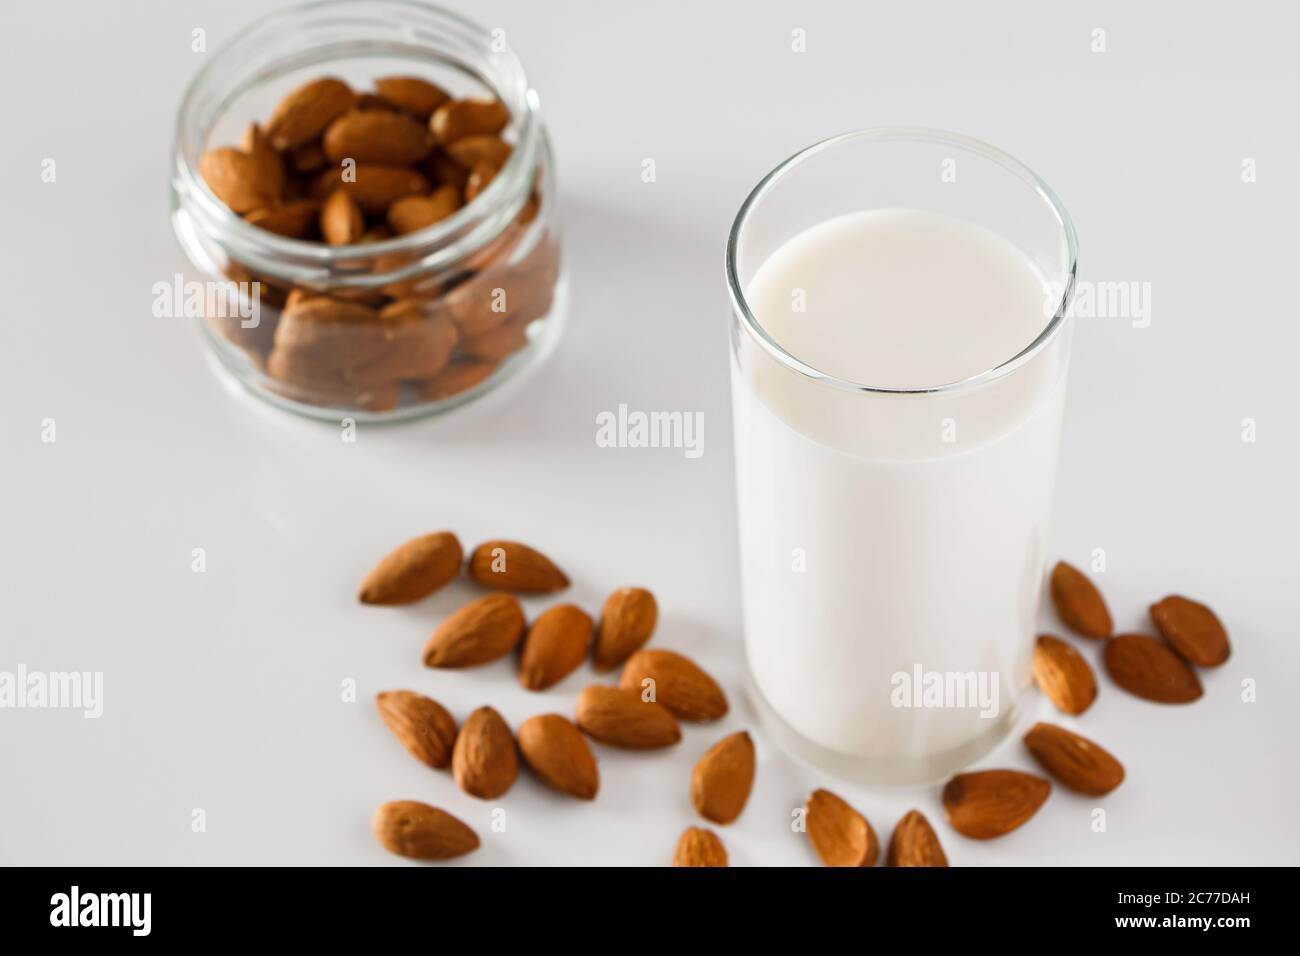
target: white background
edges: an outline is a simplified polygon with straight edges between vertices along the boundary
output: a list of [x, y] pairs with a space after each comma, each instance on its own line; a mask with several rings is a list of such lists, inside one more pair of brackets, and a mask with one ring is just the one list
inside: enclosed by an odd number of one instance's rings
[[[758, 781], [745, 815], [722, 834], [735, 864], [809, 864], [815, 859], [789, 818], [812, 786], [834, 788], [866, 812], [884, 842], [903, 811], [918, 805], [934, 822], [954, 864], [1286, 863], [1300, 853], [1297, 542], [1296, 233], [1300, 172], [1294, 6], [1242, 3], [1203, 12], [1191, 4], [985, 5], [521, 2], [455, 3], [487, 25], [504, 27], [541, 95], [558, 154], [573, 312], [557, 354], [531, 378], [442, 420], [363, 430], [350, 446], [331, 425], [299, 420], [230, 393], [209, 370], [190, 324], [150, 316], [151, 285], [187, 267], [169, 231], [167, 185], [174, 108], [204, 56], [190, 51], [191, 30], [205, 27], [211, 50], [270, 5], [256, 2], [5, 3], [0, 14], [0, 70], [7, 101], [0, 159], [0, 257], [6, 305], [0, 327], [0, 669], [103, 671], [103, 718], [66, 711], [0, 710], [0, 863], [395, 863], [369, 835], [370, 812], [388, 798], [423, 798], [464, 818], [484, 837], [468, 864], [664, 864], [693, 813], [686, 793], [690, 766], [718, 737], [756, 722], [743, 697], [722, 253], [733, 212], [764, 171], [805, 144], [854, 127], [906, 124], [950, 128], [1002, 146], [1053, 185], [1078, 223], [1082, 279], [1152, 283], [1153, 322], [1143, 330], [1115, 318], [1078, 324], [1051, 550], [1081, 565], [1100, 546], [1109, 560], [1101, 582], [1121, 630], [1144, 627], [1146, 604], [1174, 590], [1211, 602], [1230, 628], [1235, 652], [1194, 706], [1165, 708], [1124, 695], [1103, 676], [1101, 698], [1075, 725], [1123, 759], [1129, 780], [1101, 802], [1057, 791], [1029, 825], [991, 844], [965, 840], [946, 826], [936, 789], [882, 794], [830, 780], [759, 741]], [[569, 714], [588, 669], [541, 696], [518, 689], [507, 660], [466, 674], [424, 670], [418, 652], [436, 621], [473, 592], [461, 584], [409, 609], [361, 608], [353, 597], [359, 578], [387, 548], [414, 534], [445, 527], [466, 541], [515, 536], [551, 552], [576, 582], [568, 598], [595, 612], [607, 591], [629, 582], [653, 588], [664, 612], [656, 644], [689, 652], [726, 684], [734, 709], [719, 726], [691, 726], [673, 752], [633, 756], [599, 747], [603, 789], [593, 806], [551, 794], [524, 776], [504, 800], [506, 832], [491, 832], [491, 809], [404, 754], [371, 704], [377, 690], [406, 686], [438, 697], [460, 717], [490, 701], [513, 723], [549, 709]], [[595, 447], [595, 415], [624, 403], [635, 409], [704, 412], [705, 454]], [[1031, 766], [1015, 740], [981, 765]], [[1108, 810], [1108, 832], [1091, 832], [1094, 805]], [[339, 701], [344, 679], [356, 679], [359, 702]], [[791, 52], [792, 29], [806, 29], [807, 53]], [[1090, 53], [1095, 27], [1106, 29], [1107, 53]], [[44, 158], [57, 160], [57, 182], [40, 182]], [[1258, 183], [1241, 182], [1244, 158], [1257, 161]], [[190, 572], [195, 547], [206, 549], [207, 573]], [[658, 182], [640, 182], [645, 157], [657, 162]], [[206, 810], [207, 833], [191, 832], [193, 808]], [[1257, 421], [1258, 442], [1242, 443], [1244, 418]], [[1240, 701], [1245, 679], [1257, 682], [1258, 703]], [[57, 421], [57, 442], [40, 441], [45, 418]]]

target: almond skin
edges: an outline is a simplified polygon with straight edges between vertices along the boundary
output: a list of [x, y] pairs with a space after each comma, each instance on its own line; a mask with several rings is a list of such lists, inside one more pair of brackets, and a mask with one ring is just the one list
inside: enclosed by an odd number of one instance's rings
[[717, 683], [691, 660], [683, 655], [663, 649], [643, 649], [633, 654], [624, 666], [619, 686], [642, 694], [653, 689], [653, 699], [669, 709], [679, 718], [694, 721], [709, 721], [719, 719], [727, 713], [728, 705], [725, 695]]
[[387, 210], [387, 220], [390, 227], [400, 236], [426, 228], [447, 218], [457, 211], [460, 205], [460, 193], [454, 186], [442, 186], [428, 196], [408, 196], [395, 201]]
[[532, 770], [544, 783], [561, 792], [585, 800], [593, 800], [599, 790], [599, 779], [596, 761], [586, 740], [576, 726], [566, 718], [557, 714], [546, 714], [530, 718], [519, 726], [517, 733], [519, 747], [525, 761]]
[[505, 164], [512, 152], [511, 146], [494, 135], [474, 135], [462, 138], [447, 146], [444, 152], [457, 164], [468, 171], [479, 165], [486, 165], [498, 170]]
[[1078, 569], [1062, 561], [1057, 563], [1051, 574], [1050, 589], [1051, 597], [1060, 619], [1071, 630], [1081, 635], [1095, 639], [1109, 638], [1113, 632], [1112, 619], [1104, 600], [1095, 585]]
[[549, 558], [532, 548], [517, 542], [502, 540], [492, 540], [479, 545], [471, 555], [468, 569], [471, 579], [483, 586], [495, 589], [525, 593], [549, 593], [569, 586], [569, 579]]
[[496, 710], [485, 706], [477, 709], [470, 714], [457, 737], [453, 751], [452, 768], [456, 782], [465, 792], [483, 799], [493, 799], [506, 793], [518, 776], [518, 763], [515, 741], [506, 722]]
[[1171, 595], [1150, 606], [1150, 614], [1159, 633], [1185, 659], [1198, 666], [1207, 668], [1221, 666], [1230, 657], [1230, 644], [1226, 630], [1218, 618], [1208, 606], [1182, 596]]
[[1118, 787], [1125, 777], [1123, 766], [1108, 752], [1095, 743], [1064, 728], [1053, 724], [1041, 722], [1034, 725], [1024, 738], [1025, 745], [1037, 762], [1068, 789], [1090, 796], [1103, 796]]
[[809, 838], [815, 850], [825, 865], [832, 867], [874, 867], [879, 851], [877, 837], [866, 818], [841, 798], [827, 790], [817, 789], [810, 794], [805, 805], [805, 820]]
[[295, 89], [285, 96], [277, 106], [266, 126], [266, 135], [272, 146], [281, 151], [292, 150], [317, 137], [337, 118], [351, 109], [356, 101], [356, 95], [345, 82], [336, 78], [324, 77], [307, 83]]
[[729, 824], [739, 817], [745, 806], [752, 788], [755, 771], [755, 750], [748, 732], [738, 732], [724, 738], [713, 746], [696, 764], [692, 771], [690, 794], [693, 805], [703, 818], [719, 824]]
[[407, 541], [382, 559], [365, 578], [359, 592], [359, 599], [363, 604], [382, 605], [409, 604], [428, 596], [454, 579], [458, 574], [463, 555], [459, 539], [452, 532], [439, 532], [421, 536]]
[[998, 769], [956, 775], [946, 784], [943, 791], [943, 801], [951, 826], [961, 834], [976, 839], [990, 839], [1006, 834], [1019, 827], [1033, 816], [1050, 795], [1051, 785], [1049, 781], [1036, 775], [1010, 770]]
[[244, 214], [260, 208], [273, 206], [279, 198], [279, 192], [275, 182], [269, 182], [259, 174], [259, 163], [251, 154], [229, 147], [222, 147], [204, 152], [199, 160], [199, 173], [215, 195], [235, 213]]
[[891, 867], [948, 867], [948, 861], [936, 834], [926, 818], [920, 811], [912, 809], [896, 825], [890, 841], [887, 856], [887, 865]]
[[347, 245], [359, 242], [365, 231], [365, 222], [361, 210], [344, 189], [334, 189], [321, 206], [320, 219], [320, 231], [329, 245]]
[[556, 684], [580, 665], [587, 655], [592, 639], [593, 623], [591, 617], [573, 604], [562, 604], [550, 608], [537, 617], [528, 630], [524, 639], [519, 670], [519, 682], [525, 689], [542, 690]]
[[384, 848], [395, 854], [420, 860], [441, 860], [460, 856], [479, 847], [478, 837], [466, 824], [442, 810], [418, 801], [400, 800], [383, 804], [377, 810], [371, 824], [377, 839]]
[[383, 692], [377, 695], [376, 701], [379, 712], [385, 723], [408, 752], [427, 765], [436, 769], [447, 767], [451, 762], [457, 730], [454, 720], [446, 709], [433, 699], [411, 691], [398, 690]]
[[306, 239], [312, 235], [318, 217], [319, 203], [314, 200], [295, 200], [272, 207], [253, 210], [244, 217], [247, 222], [272, 233], [289, 238]]
[[427, 121], [435, 110], [450, 99], [446, 91], [434, 84], [416, 77], [401, 76], [379, 78], [375, 82], [376, 94], [380, 99], [421, 119]]
[[509, 120], [509, 113], [504, 104], [496, 99], [471, 99], [447, 101], [436, 109], [430, 119], [430, 127], [439, 144], [444, 146], [470, 135], [492, 135], [502, 132]]
[[424, 649], [424, 664], [437, 668], [456, 668], [477, 666], [497, 659], [509, 653], [517, 645], [523, 634], [525, 626], [524, 612], [517, 599], [510, 595], [494, 594], [474, 600], [447, 617], [433, 633]]
[[672, 867], [728, 867], [728, 860], [726, 850], [719, 838], [711, 831], [703, 828], [691, 827], [684, 831], [679, 839], [672, 862]]
[[1156, 638], [1135, 634], [1118, 635], [1107, 642], [1104, 651], [1104, 661], [1107, 671], [1116, 684], [1134, 695], [1159, 703], [1189, 703], [1199, 698], [1203, 691], [1197, 675], [1181, 658]]
[[680, 728], [671, 712], [658, 703], [643, 701], [638, 692], [602, 685], [589, 685], [580, 692], [576, 707], [576, 723], [579, 728], [593, 738], [607, 744], [630, 749], [656, 749], [676, 744], [681, 738]]
[[1095, 675], [1090, 665], [1073, 647], [1058, 638], [1048, 635], [1040, 635], [1037, 640], [1033, 661], [1033, 672], [1036, 683], [1057, 708], [1066, 714], [1077, 715], [1085, 712], [1097, 697], [1097, 687]]
[[650, 639], [656, 626], [658, 614], [657, 603], [652, 593], [644, 588], [626, 587], [613, 592], [605, 602], [597, 632], [593, 664], [598, 671], [608, 670], [622, 663]]
[[332, 122], [323, 136], [322, 145], [327, 156], [336, 164], [348, 158], [360, 163], [374, 163], [393, 166], [411, 165], [425, 159], [433, 147], [432, 136], [425, 125], [404, 113], [382, 110], [353, 110], [339, 117]]

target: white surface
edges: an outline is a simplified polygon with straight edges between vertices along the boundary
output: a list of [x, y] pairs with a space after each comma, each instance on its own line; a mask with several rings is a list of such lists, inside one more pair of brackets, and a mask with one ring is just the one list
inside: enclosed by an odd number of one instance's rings
[[[1176, 589], [1210, 602], [1231, 628], [1235, 652], [1192, 707], [1160, 707], [1123, 695], [1103, 677], [1101, 699], [1076, 725], [1117, 752], [1129, 780], [1106, 800], [1108, 832], [1091, 832], [1092, 802], [1057, 791], [1031, 824], [992, 844], [960, 839], [944, 823], [936, 790], [884, 795], [840, 785], [785, 758], [759, 737], [758, 785], [743, 817], [722, 834], [736, 864], [808, 864], [813, 857], [789, 817], [812, 786], [832, 786], [864, 810], [883, 838], [910, 805], [929, 814], [955, 863], [1293, 863], [1300, 851], [1297, 668], [1296, 356], [1300, 351], [1293, 278], [1300, 134], [1286, 112], [1297, 88], [1294, 10], [1244, 3], [1210, 17], [1177, 4], [1017, 5], [996, 18], [966, 5], [478, 3], [473, 15], [507, 30], [541, 94], [558, 150], [574, 313], [558, 353], [531, 380], [442, 421], [367, 430], [350, 446], [333, 429], [230, 397], [206, 366], [194, 328], [150, 315], [151, 285], [185, 267], [167, 224], [166, 189], [173, 110], [203, 56], [190, 52], [191, 29], [206, 27], [211, 50], [266, 6], [236, 2], [55, 5], [11, 0], [0, 9], [0, 68], [8, 96], [0, 175], [5, 316], [0, 328], [3, 450], [0, 669], [103, 670], [104, 716], [94, 721], [70, 711], [0, 711], [0, 861], [32, 863], [393, 863], [368, 834], [373, 806], [399, 796], [429, 800], [467, 819], [485, 842], [465, 863], [663, 863], [693, 816], [686, 792], [690, 764], [721, 734], [754, 722], [740, 695], [741, 662], [721, 247], [737, 205], [765, 170], [807, 143], [850, 128], [903, 123], [957, 129], [1003, 147], [1050, 181], [1078, 223], [1083, 278], [1152, 283], [1152, 325], [1085, 319], [1077, 329], [1051, 550], [1077, 562], [1105, 547], [1110, 567], [1101, 580], [1120, 628], [1141, 627], [1148, 602]], [[626, 756], [601, 747], [602, 792], [593, 806], [565, 800], [523, 779], [505, 799], [507, 832], [491, 832], [491, 809], [413, 761], [390, 738], [370, 703], [376, 690], [407, 686], [439, 697], [460, 716], [490, 700], [514, 723], [543, 710], [569, 711], [587, 672], [540, 696], [518, 690], [506, 662], [460, 675], [423, 670], [418, 651], [437, 618], [471, 593], [460, 585], [408, 610], [360, 608], [352, 593], [371, 561], [411, 533], [446, 527], [467, 540], [512, 535], [551, 551], [576, 582], [569, 596], [593, 610], [613, 586], [640, 583], [658, 593], [664, 612], [656, 644], [687, 651], [723, 680], [736, 706], [720, 727], [690, 727], [674, 753]], [[594, 416], [619, 407], [704, 412], [705, 454], [596, 447]], [[983, 765], [1029, 766], [1014, 742]], [[1089, 52], [1094, 27], [1106, 28], [1108, 53]], [[1258, 183], [1241, 183], [1242, 158], [1257, 160]], [[791, 29], [807, 30], [807, 53], [790, 52]], [[57, 183], [40, 182], [43, 158], [57, 159]], [[207, 549], [207, 573], [190, 572], [194, 547]], [[357, 680], [358, 703], [339, 702], [344, 679]], [[658, 182], [640, 182], [644, 157], [656, 159]], [[1258, 442], [1241, 442], [1242, 419], [1256, 419]], [[57, 420], [57, 443], [40, 442], [44, 418]], [[1258, 703], [1240, 702], [1244, 679], [1257, 681]], [[192, 809], [207, 811], [207, 832], [191, 832]]]

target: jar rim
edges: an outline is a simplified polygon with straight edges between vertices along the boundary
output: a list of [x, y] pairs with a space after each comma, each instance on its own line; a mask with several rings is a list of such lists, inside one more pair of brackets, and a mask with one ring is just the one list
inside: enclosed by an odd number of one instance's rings
[[[195, 218], [200, 229], [245, 265], [289, 282], [323, 282], [342, 287], [373, 288], [449, 267], [497, 238], [522, 210], [530, 194], [544, 146], [537, 93], [531, 89], [521, 61], [510, 47], [494, 50], [489, 29], [460, 14], [420, 0], [315, 0], [264, 15], [233, 35], [215, 51], [187, 87], [178, 110], [175, 135], [173, 188], [177, 202]], [[379, 50], [387, 53], [432, 56], [472, 74], [509, 108], [516, 142], [507, 160], [483, 192], [443, 221], [410, 233], [369, 243], [338, 246], [281, 236], [248, 223], [220, 200], [198, 173], [198, 160], [204, 151], [210, 123], [245, 86], [306, 66]], [[226, 72], [266, 45], [281, 43], [288, 32], [304, 33], [304, 17], [327, 26], [365, 22], [378, 26], [400, 17], [398, 33], [404, 42], [362, 39], [282, 53], [230, 88], [223, 85]], [[400, 256], [405, 263], [388, 271], [334, 272], [336, 267], [382, 256]], [[454, 60], [428, 45], [433, 38], [452, 39], [482, 59], [475, 63]], [[211, 91], [220, 91], [219, 106], [210, 109]]]

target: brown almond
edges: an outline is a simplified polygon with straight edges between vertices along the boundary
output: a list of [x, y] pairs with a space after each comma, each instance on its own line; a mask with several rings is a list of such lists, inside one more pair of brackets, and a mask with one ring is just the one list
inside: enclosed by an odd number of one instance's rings
[[465, 792], [483, 799], [493, 799], [507, 793], [518, 775], [518, 763], [515, 741], [508, 725], [495, 709], [485, 706], [477, 709], [469, 715], [457, 736], [453, 751], [452, 768], [455, 781]]
[[463, 556], [462, 548], [457, 537], [452, 532], [438, 532], [421, 536], [407, 541], [384, 557], [365, 578], [359, 591], [359, 600], [366, 604], [405, 604], [420, 600], [438, 590], [457, 576]]
[[432, 136], [425, 125], [404, 113], [381, 110], [354, 110], [339, 117], [330, 124], [322, 139], [322, 146], [327, 156], [337, 164], [348, 158], [359, 163], [373, 163], [392, 166], [402, 166], [417, 163], [426, 158], [433, 146]]
[[421, 393], [427, 400], [434, 401], [443, 400], [465, 392], [487, 379], [497, 368], [499, 363], [489, 361], [471, 360], [453, 361], [436, 376], [424, 382], [421, 387]]
[[1096, 639], [1109, 638], [1113, 632], [1112, 619], [1105, 602], [1096, 586], [1078, 569], [1062, 561], [1056, 564], [1051, 574], [1050, 587], [1051, 597], [1059, 617], [1068, 628], [1081, 635]]
[[387, 222], [396, 234], [403, 235], [429, 227], [451, 216], [460, 206], [460, 193], [454, 186], [441, 186], [429, 196], [408, 196], [394, 202], [387, 210]]
[[702, 817], [718, 824], [729, 824], [739, 817], [745, 806], [752, 788], [755, 772], [755, 750], [749, 734], [742, 731], [725, 737], [713, 746], [694, 766], [691, 777], [690, 792], [692, 803]]
[[445, 149], [446, 154], [458, 165], [467, 170], [472, 170], [475, 166], [483, 165], [499, 170], [511, 155], [512, 147], [495, 135], [473, 135], [464, 137], [448, 145]]
[[430, 119], [430, 127], [438, 142], [444, 146], [470, 135], [492, 135], [502, 132], [509, 120], [509, 112], [499, 99], [470, 99], [452, 100], [442, 104], [435, 110]]
[[269, 182], [259, 174], [259, 164], [251, 155], [229, 146], [206, 151], [200, 158], [199, 173], [215, 195], [235, 213], [242, 214], [274, 205], [279, 197], [279, 188], [273, 181]]
[[1230, 657], [1230, 644], [1226, 630], [1214, 612], [1206, 605], [1182, 596], [1171, 595], [1150, 606], [1150, 614], [1157, 629], [1167, 642], [1184, 658], [1195, 665], [1208, 668], [1222, 665]]
[[581, 799], [593, 799], [598, 792], [599, 780], [596, 761], [584, 736], [567, 718], [557, 714], [545, 714], [530, 718], [519, 726], [517, 734], [519, 747], [525, 761], [543, 782], [559, 791]]
[[672, 862], [672, 867], [728, 867], [728, 857], [724, 846], [716, 834], [705, 828], [691, 827], [684, 831], [679, 839]]
[[272, 233], [289, 238], [304, 239], [312, 235], [318, 217], [319, 203], [314, 200], [297, 200], [268, 208], [254, 210], [245, 216], [246, 221]]
[[824, 789], [817, 789], [810, 794], [805, 804], [805, 824], [810, 841], [825, 865], [833, 867], [869, 867], [875, 865], [879, 850], [876, 834], [865, 817], [840, 797]]
[[447, 617], [435, 630], [424, 649], [424, 661], [427, 666], [438, 668], [456, 668], [477, 666], [505, 656], [518, 644], [525, 627], [524, 613], [517, 599], [510, 595], [493, 594], [476, 599]]
[[379, 693], [376, 700], [381, 717], [406, 750], [422, 762], [436, 769], [450, 765], [457, 732], [454, 720], [444, 707], [429, 697], [410, 691], [398, 690]]
[[486, 163], [480, 163], [471, 168], [464, 190], [465, 202], [471, 202], [489, 186], [498, 172], [498, 168]]
[[286, 95], [277, 106], [266, 126], [266, 136], [273, 147], [281, 151], [292, 150], [316, 138], [337, 118], [351, 109], [356, 101], [356, 94], [341, 80], [331, 77], [324, 77], [303, 84]]
[[253, 158], [259, 180], [271, 194], [279, 198], [283, 195], [286, 178], [283, 159], [269, 143], [262, 129], [255, 124], [248, 124], [241, 141], [241, 149]]
[[727, 713], [728, 707], [726, 696], [716, 681], [687, 657], [672, 651], [660, 649], [642, 649], [633, 654], [625, 664], [620, 681], [621, 688], [633, 690], [665, 706], [680, 718], [693, 721], [709, 721], [718, 719]]
[[1118, 787], [1125, 775], [1122, 764], [1107, 751], [1092, 741], [1054, 724], [1039, 722], [1025, 736], [1024, 743], [1037, 762], [1063, 785], [1076, 792], [1091, 796], [1103, 796]]
[[631, 749], [657, 749], [677, 743], [681, 737], [680, 729], [673, 714], [659, 703], [644, 701], [638, 692], [602, 685], [589, 685], [579, 693], [576, 708], [576, 725], [592, 738], [611, 745]]
[[614, 591], [605, 602], [597, 631], [593, 663], [597, 670], [608, 670], [622, 663], [649, 640], [655, 629], [658, 615], [657, 603], [651, 591], [637, 587], [625, 587]]
[[484, 361], [500, 361], [526, 347], [529, 341], [524, 325], [516, 322], [509, 322], [491, 331], [475, 336], [465, 338], [461, 344], [461, 351], [474, 359]]
[[420, 172], [406, 167], [359, 163], [352, 172], [346, 175], [341, 167], [331, 168], [321, 173], [313, 183], [312, 193], [315, 198], [323, 198], [336, 189], [343, 189], [367, 215], [381, 215], [396, 201], [407, 196], [426, 194], [430, 191], [430, 182]]
[[1185, 661], [1157, 638], [1137, 634], [1120, 634], [1107, 642], [1104, 651], [1104, 661], [1107, 671], [1116, 684], [1134, 695], [1159, 703], [1188, 703], [1199, 698], [1203, 691], [1198, 677]]
[[320, 143], [314, 141], [305, 144], [295, 149], [288, 154], [288, 161], [291, 168], [300, 175], [308, 175], [316, 173], [325, 168], [330, 163]]
[[335, 246], [352, 244], [361, 241], [365, 230], [365, 221], [359, 206], [355, 203], [346, 190], [339, 188], [331, 192], [320, 208], [320, 230], [327, 243]]
[[472, 552], [468, 567], [469, 576], [478, 584], [495, 589], [528, 593], [545, 593], [563, 589], [569, 585], [569, 579], [551, 560], [537, 550], [518, 542], [503, 540], [491, 540], [480, 545]]
[[1049, 781], [1036, 775], [1004, 769], [962, 773], [954, 777], [943, 788], [943, 802], [951, 826], [961, 834], [976, 839], [989, 839], [1003, 835], [1019, 827], [1033, 816], [1050, 795], [1051, 785]]
[[890, 840], [887, 855], [887, 865], [891, 867], [948, 867], [948, 861], [936, 834], [926, 818], [920, 811], [912, 809], [896, 825]]
[[1033, 675], [1038, 686], [1060, 711], [1073, 715], [1081, 714], [1090, 707], [1097, 695], [1096, 679], [1092, 668], [1077, 650], [1065, 642], [1051, 635], [1040, 635], [1037, 640], [1033, 661]]
[[377, 839], [384, 848], [395, 854], [415, 859], [428, 860], [448, 859], [465, 854], [479, 847], [479, 839], [472, 829], [458, 819], [442, 810], [418, 801], [400, 800], [385, 803], [377, 809], [372, 822], [372, 827]]
[[453, 161], [442, 148], [436, 148], [421, 167], [429, 176], [433, 182], [444, 185], [453, 185], [462, 190], [468, 182], [469, 171]]
[[524, 638], [519, 670], [519, 679], [522, 686], [531, 690], [542, 690], [556, 684], [580, 665], [588, 653], [592, 639], [593, 623], [591, 617], [571, 603], [550, 607], [535, 619]]
[[382, 100], [423, 120], [427, 121], [435, 110], [450, 99], [449, 95], [440, 87], [421, 78], [406, 76], [381, 77], [375, 81], [376, 94]]

